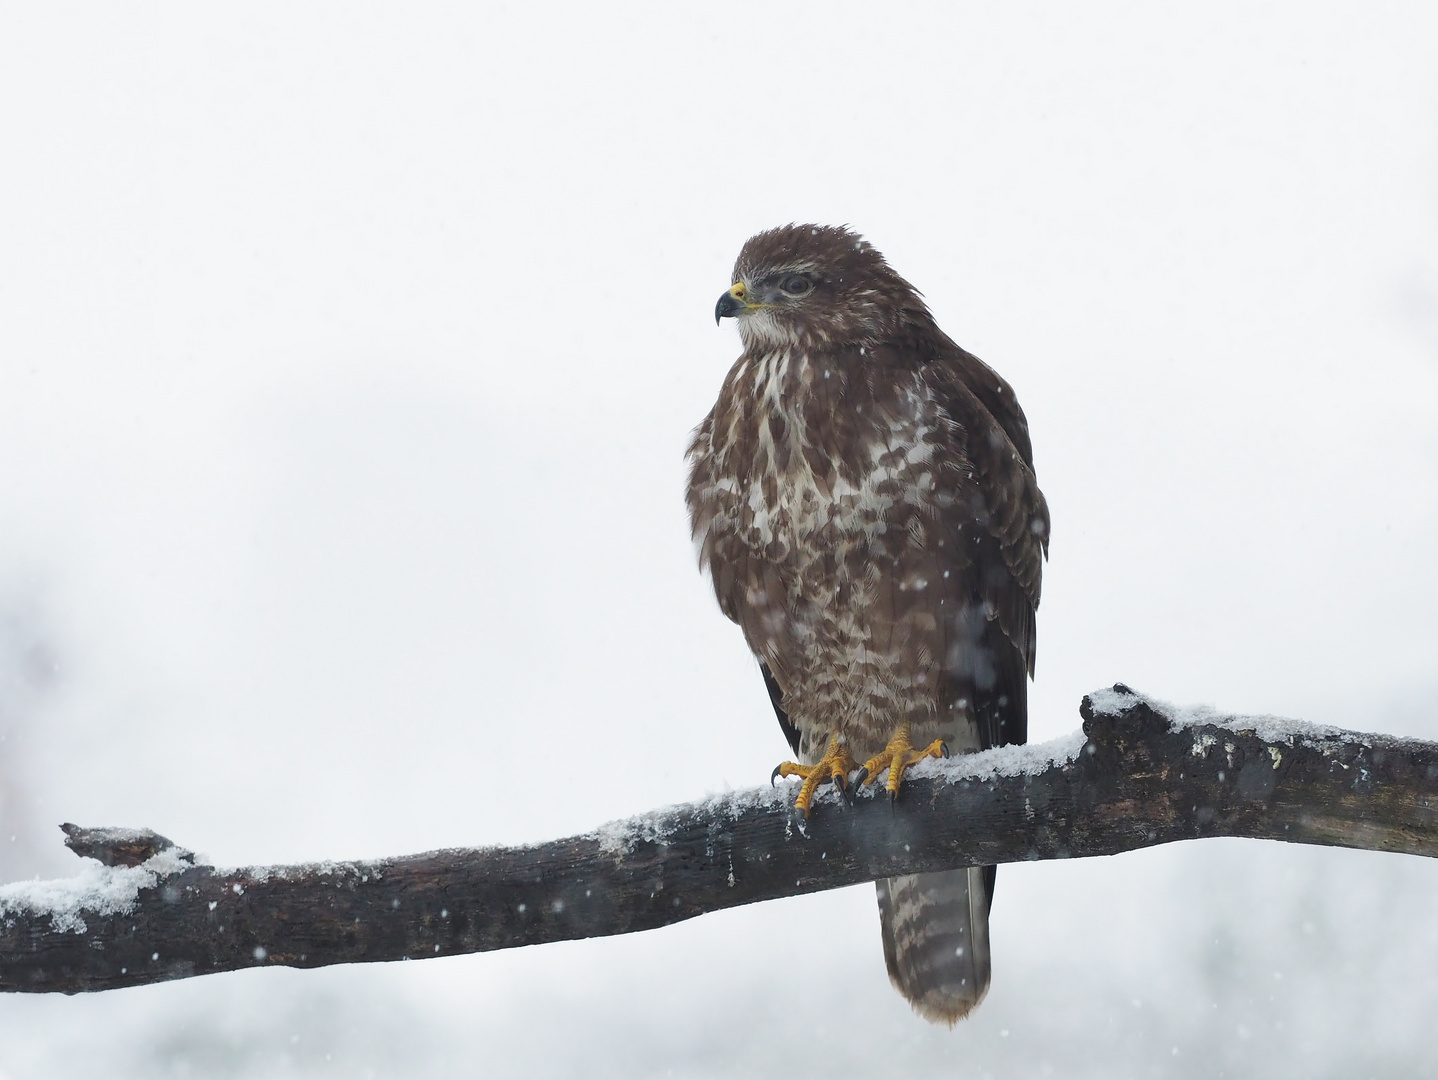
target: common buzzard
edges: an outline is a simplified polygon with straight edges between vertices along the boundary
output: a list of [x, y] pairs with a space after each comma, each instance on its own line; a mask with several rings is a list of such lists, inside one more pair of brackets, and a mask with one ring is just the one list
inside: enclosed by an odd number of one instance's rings
[[[868, 243], [846, 228], [794, 224], [758, 234], [745, 243], [715, 318], [736, 317], [744, 348], [689, 447], [688, 505], [694, 537], [723, 613], [739, 625], [758, 660], [781, 727], [800, 762], [781, 764], [776, 775], [803, 777], [796, 804], [805, 814], [820, 783], [874, 783], [887, 770], [887, 790], [896, 797], [905, 768], [924, 757], [1026, 741], [1027, 680], [1035, 668], [1035, 614], [1049, 535], [1048, 508], [1035, 480], [1027, 422], [1008, 383], [941, 332], [917, 291]], [[884, 952], [891, 981], [922, 1016], [952, 1025], [980, 1002], [990, 982], [988, 922], [996, 868], [982, 867], [877, 881]]]

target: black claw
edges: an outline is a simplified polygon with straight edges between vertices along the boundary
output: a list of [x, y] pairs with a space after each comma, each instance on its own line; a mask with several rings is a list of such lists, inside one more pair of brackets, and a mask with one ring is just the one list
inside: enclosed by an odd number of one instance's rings
[[869, 777], [869, 770], [865, 767], [860, 767], [856, 778], [855, 787], [859, 787], [866, 783]]
[[775, 767], [771, 775], [771, 787], [776, 785], [777, 778], [779, 777], [782, 767], [782, 762], [781, 765]]
[[947, 742], [942, 742], [940, 748], [942, 757], [947, 760], [950, 756], [950, 749]]

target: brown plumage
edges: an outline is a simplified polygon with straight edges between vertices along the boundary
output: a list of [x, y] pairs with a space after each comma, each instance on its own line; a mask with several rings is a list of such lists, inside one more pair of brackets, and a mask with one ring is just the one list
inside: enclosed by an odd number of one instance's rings
[[[715, 316], [737, 315], [744, 349], [691, 442], [688, 499], [693, 533], [723, 612], [740, 626], [761, 667], [782, 728], [802, 762], [815, 763], [832, 734], [842, 737], [859, 761], [880, 751], [901, 722], [910, 724], [916, 746], [941, 738], [958, 753], [1026, 740], [1026, 682], [1034, 667], [1035, 616], [1049, 532], [1048, 509], [1035, 481], [1027, 423], [1008, 383], [940, 331], [918, 293], [866, 241], [844, 228], [799, 225], [759, 233], [745, 244]], [[978, 1004], [989, 984], [988, 918], [994, 867], [887, 879], [877, 883], [886, 963], [895, 986], [926, 1018], [952, 1024]]]

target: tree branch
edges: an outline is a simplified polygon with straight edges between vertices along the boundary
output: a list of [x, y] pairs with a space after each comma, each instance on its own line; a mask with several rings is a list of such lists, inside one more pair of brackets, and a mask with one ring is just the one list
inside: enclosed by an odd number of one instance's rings
[[1008, 747], [914, 768], [896, 805], [864, 794], [849, 805], [833, 792], [820, 799], [807, 822], [792, 815], [792, 791], [755, 789], [664, 810], [583, 835], [530, 847], [447, 850], [384, 860], [228, 870], [193, 864], [190, 854], [149, 831], [66, 829], [72, 849], [99, 860], [73, 880], [0, 886], [0, 992], [94, 991], [264, 965], [304, 967], [431, 957], [646, 930], [728, 907], [839, 887], [886, 876], [993, 863], [1106, 855], [1186, 839], [1227, 835], [1438, 856], [1438, 744], [1173, 709], [1118, 687], [1082, 699], [1083, 734], [1040, 746]]

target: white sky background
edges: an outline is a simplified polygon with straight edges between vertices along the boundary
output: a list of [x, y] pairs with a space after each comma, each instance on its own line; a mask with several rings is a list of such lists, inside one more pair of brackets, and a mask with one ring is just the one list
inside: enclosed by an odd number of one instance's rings
[[[0, 879], [72, 872], [55, 823], [150, 826], [226, 864], [396, 854], [440, 846], [548, 839], [724, 787], [761, 784], [785, 751], [753, 662], [696, 572], [682, 504], [683, 448], [739, 347], [711, 313], [745, 237], [788, 220], [852, 223], [927, 295], [944, 329], [1010, 379], [1027, 411], [1054, 525], [1030, 715], [1036, 740], [1073, 730], [1082, 693], [1119, 680], [1171, 700], [1438, 738], [1438, 71], [1432, 6], [844, 5], [804, 6], [90, 6], [7, 5], [0, 60]], [[403, 965], [251, 972], [78, 998], [0, 998], [0, 1077], [728, 1075], [904, 1059], [921, 1076], [1394, 1076], [1432, 1060], [1438, 864], [1396, 856], [1212, 841], [1081, 863], [1005, 867], [994, 904], [994, 989], [980, 1012], [951, 1033], [917, 1021], [885, 981], [871, 886], [719, 914], [645, 935]]]

